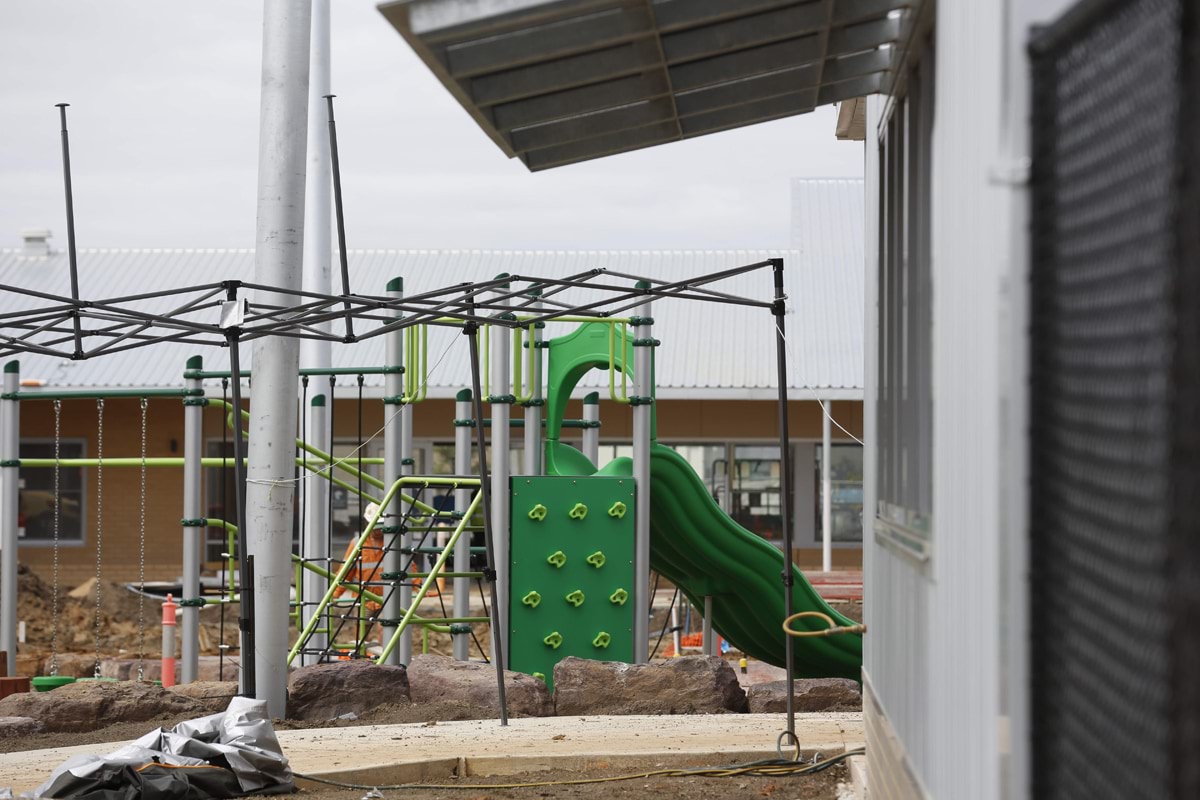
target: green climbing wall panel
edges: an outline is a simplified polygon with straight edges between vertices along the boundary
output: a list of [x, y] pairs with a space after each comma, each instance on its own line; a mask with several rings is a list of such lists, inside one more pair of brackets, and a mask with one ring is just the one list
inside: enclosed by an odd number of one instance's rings
[[531, 674], [540, 673], [552, 688], [553, 666], [567, 655], [609, 661], [633, 661], [633, 635], [634, 480], [620, 477], [552, 477], [512, 477], [509, 616], [510, 632], [509, 668]]

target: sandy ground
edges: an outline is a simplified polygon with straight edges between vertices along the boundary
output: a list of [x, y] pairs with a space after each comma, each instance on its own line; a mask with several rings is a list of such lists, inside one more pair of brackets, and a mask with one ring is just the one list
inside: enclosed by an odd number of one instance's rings
[[[845, 773], [840, 767], [812, 776], [637, 777], [631, 780], [582, 785], [488, 789], [488, 785], [620, 776], [672, 768], [723, 767], [774, 757], [774, 741], [783, 723], [781, 715], [745, 715], [519, 718], [503, 728], [494, 720], [358, 727], [346, 730], [311, 729], [279, 730], [279, 741], [297, 773], [364, 785], [431, 784], [465, 787], [403, 790], [406, 797], [638, 797], [672, 793], [688, 799], [716, 793], [730, 797], [832, 798]], [[818, 753], [828, 756], [858, 745], [863, 737], [861, 714], [812, 714], [799, 717], [797, 726], [806, 764]], [[52, 767], [79, 752], [112, 752], [120, 743], [108, 742], [96, 747], [69, 747], [0, 756], [0, 783], [24, 790], [43, 780]], [[365, 797], [367, 790], [311, 784], [302, 780], [305, 795], [316, 797]]]
[[[551, 786], [505, 789], [488, 787], [492, 784], [504, 784], [614, 776], [662, 769], [665, 765], [662, 761], [646, 760], [632, 763], [622, 763], [619, 769], [600, 768], [563, 773], [529, 772], [497, 777], [463, 779], [454, 783], [472, 788], [440, 789], [407, 789], [402, 791], [380, 790], [385, 798], [402, 796], [408, 800], [520, 800], [549, 797], [583, 800], [601, 800], [605, 798], [642, 798], [669, 797], [675, 800], [711, 800], [717, 795], [723, 800], [761, 800], [766, 797], [784, 800], [838, 800], [838, 783], [848, 783], [846, 767], [840, 763], [814, 775], [781, 777], [657, 777], [571, 786]], [[357, 800], [366, 794], [366, 790], [325, 787], [320, 789], [302, 789], [298, 796], [302, 800]], [[701, 767], [712, 766], [718, 762], [688, 759], [671, 763], [672, 767], [692, 766]]]

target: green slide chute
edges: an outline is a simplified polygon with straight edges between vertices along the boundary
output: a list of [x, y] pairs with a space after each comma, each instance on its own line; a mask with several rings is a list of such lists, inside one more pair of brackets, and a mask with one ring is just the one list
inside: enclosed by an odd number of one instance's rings
[[[651, 456], [651, 568], [676, 584], [695, 606], [702, 608], [704, 596], [713, 596], [713, 627], [734, 647], [759, 660], [783, 667], [787, 642], [793, 647], [796, 675], [803, 677], [842, 677], [861, 680], [862, 638], [858, 633], [824, 637], [788, 638], [782, 630], [784, 596], [781, 576], [785, 561], [783, 551], [734, 522], [720, 507], [689, 463], [674, 450], [654, 443]], [[547, 474], [572, 475], [597, 474], [631, 476], [633, 463], [627, 458], [616, 459], [599, 470], [578, 450], [558, 440], [567, 401], [576, 384], [590, 369], [610, 369], [610, 341], [608, 324], [587, 324], [566, 336], [550, 341], [548, 374], [546, 464]], [[842, 626], [855, 623], [832, 609], [793, 564], [793, 612], [820, 611]], [[618, 371], [631, 364], [632, 349], [616, 348], [613, 360]], [[818, 620], [802, 619], [793, 624], [799, 630], [824, 627]]]

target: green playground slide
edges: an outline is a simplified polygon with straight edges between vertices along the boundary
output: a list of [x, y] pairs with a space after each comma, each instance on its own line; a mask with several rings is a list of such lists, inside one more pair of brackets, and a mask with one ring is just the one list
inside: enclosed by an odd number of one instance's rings
[[[783, 667], [787, 641], [792, 642], [796, 674], [803, 677], [844, 677], [861, 681], [862, 637], [858, 634], [797, 638], [787, 637], [782, 630], [784, 596], [781, 576], [785, 561], [782, 551], [736, 523], [720, 508], [690, 464], [672, 449], [654, 443], [651, 458], [651, 568], [680, 587], [695, 607], [703, 608], [703, 597], [713, 596], [713, 627], [735, 647], [753, 658]], [[606, 325], [591, 323], [549, 343], [545, 473], [564, 475], [632, 475], [632, 463], [628, 457], [614, 460], [599, 470], [578, 450], [559, 441], [563, 417], [570, 394], [582, 376], [592, 369], [609, 370], [610, 361], [618, 372], [633, 361], [632, 345], [619, 346]], [[826, 604], [800, 571], [793, 566], [793, 612], [816, 611], [829, 615], [839, 626], [855, 624]], [[826, 626], [820, 619], [806, 618], [793, 623], [796, 629], [820, 630]], [[652, 438], [658, 425], [652, 421]]]
[[[651, 463], [651, 568], [677, 585], [688, 596], [694, 607], [702, 608], [705, 595], [713, 596], [713, 626], [730, 644], [751, 657], [783, 667], [786, 638], [793, 643], [796, 674], [802, 677], [842, 677], [861, 681], [862, 637], [854, 633], [827, 637], [789, 638], [780, 629], [783, 618], [782, 551], [739, 525], [719, 507], [689, 463], [671, 448], [654, 444]], [[800, 571], [793, 566], [793, 612], [819, 611], [831, 616], [839, 626], [855, 624], [826, 604]], [[587, 458], [568, 446], [557, 442], [555, 463], [575, 474], [586, 473]], [[632, 471], [631, 459], [621, 458], [609, 463], [596, 474], [629, 476]], [[815, 619], [800, 619], [794, 625], [799, 628], [821, 629], [825, 623]]]

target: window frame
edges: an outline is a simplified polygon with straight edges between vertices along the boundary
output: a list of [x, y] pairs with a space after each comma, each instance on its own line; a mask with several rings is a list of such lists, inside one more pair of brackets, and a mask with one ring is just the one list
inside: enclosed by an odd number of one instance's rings
[[[79, 537], [75, 539], [65, 539], [60, 536], [58, 544], [60, 548], [75, 548], [87, 546], [88, 542], [84, 520], [88, 519], [91, 489], [90, 482], [90, 468], [86, 467], [70, 468], [64, 469], [78, 469], [80, 473], [80, 492]], [[59, 438], [61, 444], [79, 444], [79, 455], [75, 456], [60, 455], [60, 459], [73, 458], [88, 458], [88, 438], [84, 435]], [[54, 548], [54, 538], [44, 539], [37, 538], [32, 539], [22, 535], [18, 538], [18, 548]], [[18, 448], [25, 444], [54, 444], [54, 437], [21, 437]], [[52, 474], [53, 467], [35, 469]], [[19, 486], [18, 493], [25, 490], [23, 486]], [[18, 479], [24, 484], [23, 477]]]
[[931, 33], [926, 35], [910, 54], [915, 58], [903, 68], [878, 124], [878, 302], [876, 389], [876, 457], [874, 465], [875, 501], [871, 525], [875, 539], [924, 564], [931, 557], [933, 540], [932, 319], [932, 138], [936, 120], [935, 67]]

